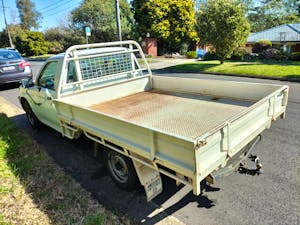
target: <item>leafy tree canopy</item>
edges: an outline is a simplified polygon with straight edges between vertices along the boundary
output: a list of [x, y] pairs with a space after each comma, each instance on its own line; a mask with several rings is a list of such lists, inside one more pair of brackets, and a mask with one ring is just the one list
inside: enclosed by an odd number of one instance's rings
[[245, 13], [244, 6], [239, 2], [235, 0], [208, 0], [198, 12], [197, 15], [197, 29], [201, 42], [205, 44], [211, 44], [215, 48], [217, 56], [220, 58], [220, 62], [223, 63], [225, 59], [231, 56], [233, 52], [236, 48], [245, 44], [250, 30], [250, 25], [245, 17]]
[[86, 43], [85, 42], [85, 40], [84, 36], [74, 30], [69, 28], [65, 26], [59, 26], [61, 27], [56, 27], [48, 29], [44, 32], [44, 36], [46, 40], [50, 43], [49, 49], [49, 53], [57, 53], [65, 51], [67, 48], [73, 45]]
[[16, 0], [16, 5], [18, 9], [21, 22], [21, 27], [24, 29], [29, 30], [32, 28], [38, 29], [39, 25], [39, 22], [41, 18], [41, 14], [35, 9], [35, 3], [29, 0]]
[[298, 0], [242, 0], [246, 3], [248, 12], [246, 17], [249, 19], [251, 26], [251, 32], [257, 32], [276, 26], [283, 24], [300, 22], [300, 1]]
[[[13, 44], [16, 40], [16, 36], [17, 36], [23, 32], [23, 30], [20, 25], [15, 25], [12, 24], [8, 25], [8, 26], [11, 36]], [[1, 32], [0, 33], [0, 47], [5, 47], [10, 46], [10, 44], [7, 35], [7, 30], [5, 29]]]
[[49, 44], [44, 38], [42, 33], [34, 31], [25, 30], [22, 32], [17, 36], [16, 35], [16, 40], [15, 44], [17, 49], [22, 53], [26, 54], [28, 56], [33, 56], [46, 54], [48, 51]]
[[143, 38], [149, 36], [157, 38], [166, 42], [170, 51], [178, 50], [178, 46], [179, 46], [181, 42], [196, 41], [198, 40], [196, 31], [195, 30], [195, 18], [194, 1], [192, 0], [133, 0], [132, 4], [134, 12], [134, 16], [136, 23], [136, 27], [138, 35]]
[[[79, 7], [71, 12], [71, 24], [74, 29], [80, 30], [82, 35], [84, 36], [84, 28], [87, 26], [91, 27], [92, 35], [90, 38], [91, 42], [97, 42], [112, 41], [117, 39], [116, 33], [117, 33], [116, 23], [115, 8], [115, 0], [84, 0]], [[124, 0], [120, 0], [120, 8], [121, 26], [123, 39], [130, 39], [132, 32], [132, 24], [133, 16], [131, 12], [129, 4]]]

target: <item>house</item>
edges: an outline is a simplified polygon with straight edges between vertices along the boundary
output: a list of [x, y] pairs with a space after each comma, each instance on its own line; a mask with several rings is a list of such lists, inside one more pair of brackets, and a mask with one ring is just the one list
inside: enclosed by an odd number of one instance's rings
[[278, 26], [265, 30], [255, 33], [250, 34], [248, 38], [246, 47], [248, 51], [250, 50], [251, 52], [253, 46], [257, 41], [262, 40], [268, 40], [272, 42], [273, 47], [275, 47], [282, 48], [285, 52], [289, 53], [294, 52], [300, 52], [300, 23], [295, 23], [297, 24], [285, 24]]

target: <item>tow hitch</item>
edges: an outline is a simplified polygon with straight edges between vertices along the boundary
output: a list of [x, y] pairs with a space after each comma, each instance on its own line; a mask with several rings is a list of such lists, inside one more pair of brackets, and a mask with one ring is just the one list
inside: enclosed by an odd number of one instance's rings
[[[262, 165], [260, 162], [259, 158], [255, 155], [250, 154], [254, 147], [261, 139], [261, 135], [259, 135], [256, 137], [249, 143], [244, 148], [241, 152], [229, 160], [226, 166], [226, 167], [223, 168], [208, 175], [205, 179], [207, 182], [213, 184], [218, 180], [233, 173], [233, 172], [237, 172], [245, 174], [252, 174], [254, 175], [263, 173], [261, 169]], [[254, 168], [248, 167], [246, 163], [242, 162], [248, 158], [251, 160], [255, 163], [255, 167]]]
[[253, 155], [251, 154], [248, 158], [253, 162], [254, 162], [255, 167], [248, 166], [246, 162], [241, 162], [239, 168], [238, 167], [238, 172], [242, 174], [256, 175], [260, 175], [263, 172], [261, 168], [262, 168], [262, 165], [258, 156], [257, 155]]

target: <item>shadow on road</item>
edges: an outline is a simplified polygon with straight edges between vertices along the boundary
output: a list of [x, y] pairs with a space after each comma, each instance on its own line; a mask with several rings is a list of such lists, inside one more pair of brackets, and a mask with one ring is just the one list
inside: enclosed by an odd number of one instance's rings
[[[167, 214], [168, 215], [172, 215], [187, 205], [191, 203], [196, 202], [198, 208], [206, 208], [208, 209], [214, 207], [215, 205], [214, 201], [209, 199], [205, 193], [212, 191], [218, 191], [221, 189], [211, 187], [204, 182], [201, 183], [202, 193], [198, 196], [196, 196], [190, 191], [186, 193], [182, 196], [181, 194], [176, 194], [184, 189], [184, 185], [177, 186], [175, 181], [165, 176], [162, 176], [164, 189], [163, 193], [158, 196], [153, 200], [158, 206], [162, 206], [164, 209], [163, 211], [153, 216], [148, 216], [143, 224], [154, 224], [160, 221], [163, 216]], [[174, 203], [167, 207], [164, 207], [164, 204], [172, 198], [178, 200], [176, 203]], [[175, 194], [178, 196], [174, 198]]]

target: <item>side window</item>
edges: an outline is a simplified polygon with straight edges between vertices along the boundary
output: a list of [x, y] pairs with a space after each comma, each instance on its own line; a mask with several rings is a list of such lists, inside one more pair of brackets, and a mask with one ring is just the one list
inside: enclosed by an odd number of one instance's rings
[[70, 61], [68, 65], [67, 79], [67, 83], [69, 83], [76, 82], [77, 80], [77, 76], [75, 68], [75, 64], [74, 61]]
[[49, 62], [45, 67], [43, 70], [41, 75], [38, 80], [38, 85], [42, 87], [44, 87], [50, 89], [54, 89], [54, 83], [57, 67], [58, 62]]

